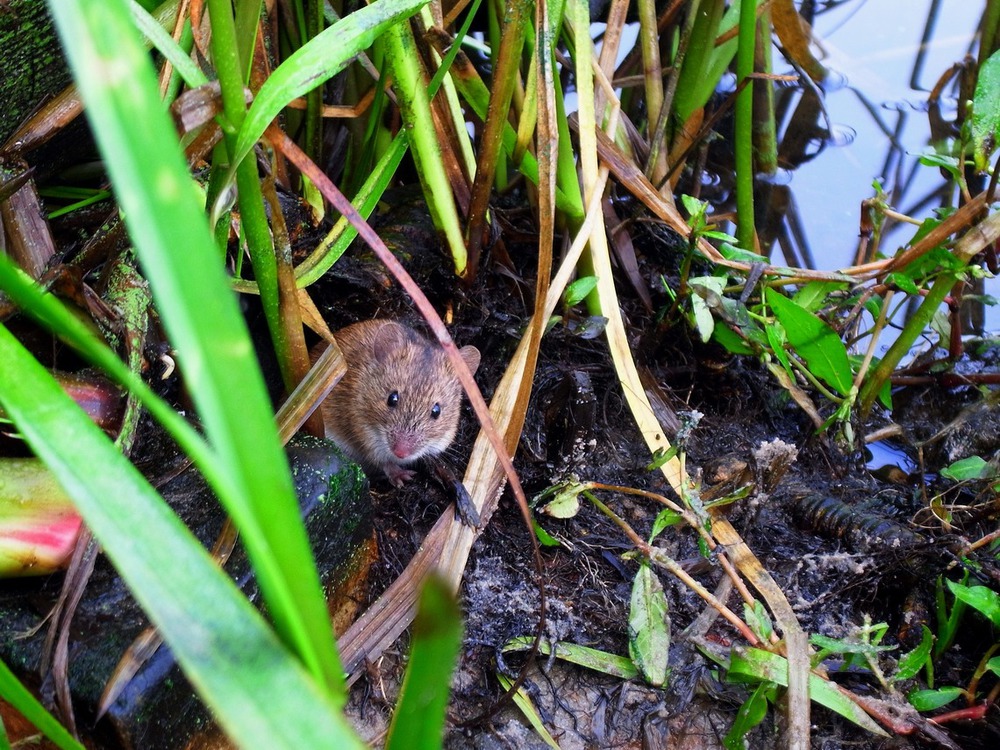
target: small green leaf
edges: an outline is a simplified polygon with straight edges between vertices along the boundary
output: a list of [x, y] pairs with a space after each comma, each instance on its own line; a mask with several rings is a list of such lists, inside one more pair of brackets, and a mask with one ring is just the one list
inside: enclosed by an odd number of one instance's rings
[[769, 259], [761, 255], [739, 247], [728, 242], [722, 242], [719, 247], [720, 253], [728, 260], [747, 263], [768, 263]]
[[769, 642], [773, 631], [773, 625], [766, 609], [760, 601], [755, 599], [752, 606], [744, 603], [744, 610], [746, 622], [754, 633], [764, 642]]
[[989, 160], [997, 145], [998, 135], [1000, 135], [1000, 52], [995, 52], [980, 66], [974, 95], [971, 127], [973, 144], [974, 161], [977, 170], [984, 171], [989, 167]]
[[723, 740], [724, 747], [728, 750], [745, 750], [744, 738], [746, 734], [763, 721], [767, 714], [768, 694], [775, 692], [773, 683], [764, 682], [760, 684], [740, 707], [732, 727]]
[[892, 680], [897, 681], [910, 679], [917, 675], [927, 662], [930, 656], [935, 640], [933, 633], [926, 625], [922, 625], [923, 634], [921, 643], [911, 651], [900, 658], [898, 668]]
[[533, 519], [533, 528], [536, 536], [539, 542], [542, 546], [551, 547], [560, 546], [560, 542], [549, 534], [537, 521]]
[[767, 302], [784, 328], [789, 342], [813, 373], [843, 395], [847, 395], [852, 386], [853, 376], [846, 348], [837, 333], [820, 318], [804, 309], [774, 289], [768, 288], [766, 292]]
[[563, 295], [563, 302], [567, 307], [571, 307], [581, 302], [596, 288], [598, 281], [597, 277], [592, 275], [578, 278], [567, 286]]
[[880, 646], [870, 643], [866, 643], [854, 640], [830, 638], [821, 634], [812, 634], [809, 639], [810, 643], [828, 652], [841, 655], [848, 654], [866, 654], [874, 656], [881, 652], [893, 650], [893, 646]]
[[693, 322], [703, 342], [707, 342], [711, 339], [715, 325], [712, 310], [719, 307], [719, 303], [725, 284], [725, 279], [720, 277], [708, 276], [689, 279], [689, 285], [692, 291], [691, 297]]
[[796, 304], [808, 311], [815, 312], [824, 306], [832, 293], [845, 290], [847, 286], [844, 282], [830, 281], [814, 281], [806, 284], [794, 295], [793, 300]]
[[886, 277], [886, 284], [894, 285], [900, 290], [911, 295], [919, 295], [919, 289], [911, 276], [905, 273], [893, 272]]
[[694, 233], [700, 233], [705, 227], [705, 215], [708, 204], [689, 195], [684, 194], [680, 196], [682, 204], [689, 215], [688, 224]]
[[646, 467], [646, 471], [654, 471], [658, 469], [676, 456], [678, 451], [676, 446], [672, 446], [668, 449], [658, 448], [653, 456], [653, 460]]
[[629, 651], [631, 659], [639, 668], [648, 683], [657, 688], [666, 683], [670, 638], [670, 622], [667, 603], [660, 580], [648, 564], [642, 563], [633, 583], [629, 621]]
[[713, 339], [731, 354], [738, 355], [752, 355], [753, 351], [742, 338], [730, 329], [728, 325], [715, 325], [713, 329]]
[[985, 667], [987, 671], [990, 671], [997, 675], [1000, 675], [1000, 656], [989, 659]]
[[712, 230], [703, 232], [702, 236], [706, 238], [722, 241], [729, 243], [735, 243], [739, 240], [732, 235], [721, 231]]
[[658, 513], [654, 523], [650, 535], [650, 543], [664, 530], [681, 522], [683, 519], [681, 515], [675, 511], [669, 508], [665, 508]]
[[942, 688], [931, 690], [920, 690], [914, 691], [907, 695], [907, 700], [919, 711], [930, 711], [940, 708], [944, 706], [965, 694], [963, 689], [956, 687], [942, 687]]
[[534, 502], [550, 497], [554, 498], [539, 510], [555, 518], [565, 519], [574, 517], [579, 511], [580, 504], [579, 497], [580, 493], [589, 486], [579, 482], [573, 481], [553, 486], [535, 498]]
[[[543, 639], [539, 646], [539, 652], [546, 657], [554, 652], [555, 658], [622, 679], [636, 679], [640, 672], [629, 658], [580, 645], [561, 641], [552, 643]], [[524, 651], [530, 648], [534, 639], [530, 636], [520, 636], [509, 641], [503, 648], [503, 652]]]
[[[522, 686], [515, 691], [513, 701], [525, 717], [529, 724], [547, 746], [559, 750], [559, 746], [546, 728], [543, 720], [527, 691]], [[498, 672], [497, 677], [503, 690], [509, 690], [514, 681]]]
[[995, 627], [1000, 627], [1000, 596], [991, 589], [985, 586], [976, 586], [968, 587], [952, 581], [947, 581], [948, 586], [956, 598], [977, 610], [991, 621]]
[[764, 328], [768, 343], [771, 351], [781, 364], [785, 370], [790, 376], [794, 377], [794, 375], [788, 354], [785, 350], [785, 345], [787, 338], [784, 328], [781, 324], [767, 323]]
[[921, 165], [940, 168], [945, 170], [954, 178], [960, 177], [961, 173], [961, 163], [959, 159], [951, 155], [931, 152], [928, 152], [920, 155], [918, 160]]
[[974, 455], [954, 462], [947, 467], [941, 470], [941, 476], [954, 481], [960, 481], [980, 479], [989, 476], [990, 468], [989, 463], [979, 456]]

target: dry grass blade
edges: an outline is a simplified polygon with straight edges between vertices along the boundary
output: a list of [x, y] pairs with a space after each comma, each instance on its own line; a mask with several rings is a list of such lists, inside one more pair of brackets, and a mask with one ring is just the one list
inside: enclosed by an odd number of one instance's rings
[[827, 72], [823, 65], [815, 58], [809, 47], [811, 31], [794, 6], [792, 0], [774, 0], [771, 6], [771, 10], [774, 28], [785, 50], [791, 59], [808, 74], [813, 81], [820, 83], [825, 79]]
[[[608, 318], [606, 332], [613, 363], [625, 397], [640, 432], [651, 452], [666, 452], [670, 447], [665, 431], [658, 422], [642, 386], [631, 352], [617, 298], [603, 218], [599, 205], [590, 206], [601, 199], [608, 171], [607, 167], [598, 167], [598, 131], [595, 118], [593, 78], [589, 73], [591, 69], [591, 44], [586, 34], [588, 13], [585, 4], [571, 2], [566, 10], [573, 20], [577, 45], [577, 78], [580, 101], [580, 151], [585, 201], [595, 213], [588, 237], [602, 313]], [[675, 457], [661, 465], [664, 476], [675, 492], [682, 496], [688, 481], [679, 460]], [[613, 133], [617, 125], [619, 108], [617, 100], [603, 76], [599, 75], [612, 108], [607, 130]]]

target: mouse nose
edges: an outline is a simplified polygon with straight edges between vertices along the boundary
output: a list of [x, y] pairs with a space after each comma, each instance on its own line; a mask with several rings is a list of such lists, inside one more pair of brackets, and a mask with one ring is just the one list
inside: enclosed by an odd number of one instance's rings
[[416, 435], [410, 432], [404, 432], [394, 435], [390, 444], [390, 448], [393, 454], [399, 459], [404, 460], [410, 458], [417, 450], [419, 446], [419, 442]]

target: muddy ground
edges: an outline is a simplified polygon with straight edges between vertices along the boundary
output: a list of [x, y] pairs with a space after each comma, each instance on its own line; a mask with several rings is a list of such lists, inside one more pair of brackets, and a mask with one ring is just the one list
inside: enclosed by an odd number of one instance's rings
[[[662, 424], [694, 411], [703, 415], [685, 443], [689, 470], [702, 470], [706, 483], [744, 467], [757, 482], [755, 492], [728, 508], [727, 516], [780, 586], [806, 632], [847, 639], [866, 621], [888, 624], [883, 668], [891, 672], [894, 658], [918, 645], [923, 623], [937, 633], [934, 605], [937, 577], [960, 578], [965, 568], [954, 551], [996, 528], [996, 504], [974, 486], [959, 490], [937, 478], [938, 469], [965, 455], [994, 456], [1000, 420], [975, 388], [926, 386], [896, 391], [894, 415], [882, 413], [855, 427], [859, 447], [852, 452], [816, 431], [802, 412], [757, 363], [699, 343], [684, 324], [658, 318], [670, 303], [658, 280], [671, 279], [678, 261], [674, 239], [655, 229], [638, 248], [654, 307], [648, 310], [620, 283], [637, 362], [647, 373]], [[748, 689], [722, 681], [718, 670], [684, 634], [707, 607], [671, 575], [661, 573], [673, 625], [669, 684], [661, 690], [540, 657], [526, 687], [560, 748], [719, 748]], [[634, 429], [602, 338], [583, 338], [559, 324], [545, 338], [516, 465], [528, 497], [570, 477], [672, 494], [660, 473], [648, 471], [649, 455]], [[460, 723], [496, 709], [498, 664], [513, 678], [524, 660], [499, 651], [510, 638], [533, 634], [538, 614], [538, 591], [526, 528], [509, 494], [473, 549], [462, 591], [467, 636], [455, 685], [447, 747], [544, 747], [516, 708], [503, 706], [479, 727], [461, 728]], [[637, 564], [627, 537], [601, 513], [587, 504], [570, 521], [538, 517], [560, 546], [543, 549], [547, 637], [627, 656], [630, 591]], [[522, 301], [533, 287], [531, 246], [508, 248], [512, 264], [488, 263], [474, 290], [467, 292], [450, 283], [427, 248], [434, 241], [406, 225], [407, 264], [443, 307], [454, 311], [453, 336], [488, 353], [476, 378], [488, 397], [516, 345], [529, 312]], [[371, 591], [373, 597], [399, 573], [447, 501], [441, 492], [414, 488], [401, 493], [375, 480], [376, 526], [381, 554]], [[381, 277], [360, 253], [335, 268], [327, 282], [334, 325], [375, 314], [401, 316], [418, 324], [392, 291], [378, 292], [363, 310], [345, 312], [344, 301], [366, 298], [360, 289], [385, 290], [385, 285], [361, 280]], [[936, 747], [940, 741], [920, 734], [881, 740], [814, 704], [813, 748]], [[404, 644], [355, 687], [351, 710], [371, 738], [385, 725]], [[968, 612], [956, 643], [937, 663], [937, 685], [966, 685], [992, 638], [981, 617]], [[700, 553], [692, 530], [674, 526], [657, 542], [709, 589], [723, 576], [716, 561]], [[984, 720], [950, 722], [946, 730], [958, 748], [995, 747], [1000, 735], [995, 709]], [[639, 532], [648, 535], [659, 506], [627, 495], [603, 492], [600, 497]], [[763, 445], [776, 441], [798, 451], [792, 467], [772, 488], [755, 458]], [[870, 672], [853, 667], [838, 673], [832, 664], [833, 679], [859, 694], [891, 699]], [[782, 718], [774, 710], [749, 739], [749, 747], [775, 747]], [[874, 455], [860, 441], [891, 418], [904, 429]], [[946, 488], [954, 525], [947, 529], [928, 509], [929, 498]], [[727, 624], [717, 620], [704, 637], [724, 650], [741, 639]], [[475, 432], [468, 412], [451, 459], [463, 462]], [[974, 557], [995, 587], [995, 562], [987, 555]], [[990, 349], [966, 366], [992, 368]], [[919, 685], [913, 680], [894, 685], [897, 699]], [[379, 229], [389, 239], [397, 234], [391, 222]], [[993, 686], [987, 675], [979, 699]]]

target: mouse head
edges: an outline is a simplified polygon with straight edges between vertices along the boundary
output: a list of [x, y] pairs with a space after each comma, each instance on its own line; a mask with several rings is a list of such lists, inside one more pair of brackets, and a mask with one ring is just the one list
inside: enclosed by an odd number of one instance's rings
[[[459, 419], [462, 391], [460, 383], [444, 351], [429, 343], [409, 328], [398, 324], [386, 324], [376, 334], [372, 343], [372, 358], [369, 383], [374, 394], [372, 424], [377, 426], [379, 434], [371, 437], [378, 444], [376, 449], [384, 463], [407, 464], [422, 457], [436, 455], [446, 450], [453, 440]], [[465, 346], [459, 352], [468, 367], [474, 374], [480, 362], [480, 353], [475, 347]]]

